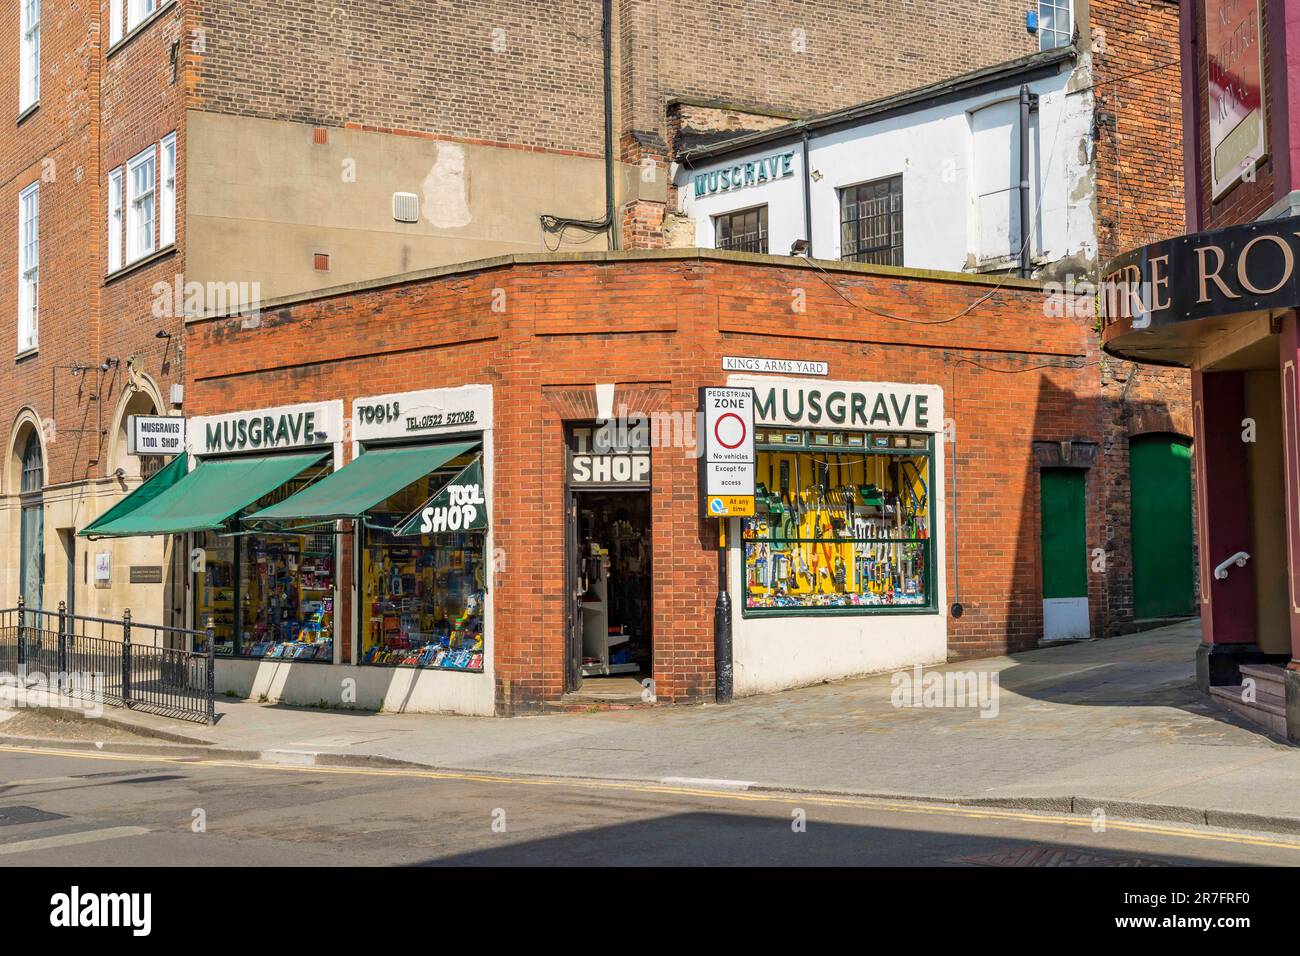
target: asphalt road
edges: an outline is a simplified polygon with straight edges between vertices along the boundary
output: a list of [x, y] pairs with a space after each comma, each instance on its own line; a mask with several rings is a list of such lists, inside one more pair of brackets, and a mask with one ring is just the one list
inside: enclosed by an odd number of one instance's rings
[[383, 769], [329, 769], [0, 748], [0, 866], [257, 865], [761, 865], [1060, 865], [1206, 864], [1293, 865], [1300, 863], [1300, 838], [1173, 825], [1110, 820], [1099, 833], [1089, 820], [1010, 811], [901, 804], [845, 798], [775, 796], [712, 790], [700, 783], [660, 786], [551, 780], [519, 781], [486, 776]]

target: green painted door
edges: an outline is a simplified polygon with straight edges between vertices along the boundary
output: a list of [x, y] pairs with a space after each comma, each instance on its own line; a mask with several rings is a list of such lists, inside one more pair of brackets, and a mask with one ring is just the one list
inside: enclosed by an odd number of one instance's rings
[[1078, 469], [1043, 469], [1041, 473], [1041, 536], [1043, 571], [1043, 599], [1082, 598], [1087, 597], [1087, 576], [1084, 491], [1085, 471]]
[[1133, 561], [1134, 614], [1137, 619], [1191, 614], [1193, 610], [1193, 582], [1191, 488], [1191, 448], [1188, 440], [1173, 435], [1149, 435], [1136, 437], [1130, 444], [1131, 530]]

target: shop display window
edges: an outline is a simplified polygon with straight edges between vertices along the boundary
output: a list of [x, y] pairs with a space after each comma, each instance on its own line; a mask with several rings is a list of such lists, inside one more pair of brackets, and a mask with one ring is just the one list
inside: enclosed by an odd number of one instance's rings
[[[195, 536], [195, 546], [205, 550], [204, 570], [195, 574], [196, 627], [203, 628], [211, 625], [214, 633], [215, 654], [222, 656], [233, 656], [235, 651], [236, 617], [236, 550], [234, 538], [209, 532]], [[205, 652], [206, 646], [194, 648]]]
[[241, 635], [239, 657], [333, 662], [334, 616], [334, 536], [328, 532], [311, 534], [259, 534], [244, 536], [241, 566]]
[[[231, 527], [220, 532], [209, 531], [195, 536], [195, 545], [205, 550], [204, 571], [195, 574], [196, 626], [213, 625], [216, 655], [332, 663], [334, 658], [335, 541], [332, 526], [288, 532], [241, 533], [237, 519], [232, 519]], [[311, 468], [246, 508], [245, 515], [283, 500], [330, 472], [328, 463]]]
[[394, 533], [413, 514], [474, 462], [481, 452], [475, 449], [410, 485], [375, 508], [366, 516], [361, 561], [360, 601], [361, 663], [482, 672], [484, 659], [484, 609], [487, 575], [486, 530], [405, 534]]
[[929, 435], [825, 432], [760, 428], [755, 431], [758, 447], [756, 516], [742, 519], [745, 566], [745, 614], [758, 616], [794, 613], [860, 613], [934, 610], [931, 526], [931, 439]]

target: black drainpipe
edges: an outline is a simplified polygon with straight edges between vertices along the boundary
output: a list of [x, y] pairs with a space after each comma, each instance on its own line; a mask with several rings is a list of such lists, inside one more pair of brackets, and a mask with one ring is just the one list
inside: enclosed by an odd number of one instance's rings
[[1022, 85], [1019, 92], [1020, 121], [1019, 126], [1019, 166], [1020, 170], [1019, 193], [1019, 217], [1021, 245], [1020, 253], [1019, 273], [1022, 278], [1031, 278], [1030, 203], [1029, 156], [1029, 120], [1031, 112], [1037, 109], [1037, 96], [1030, 93], [1027, 85]]
[[621, 247], [618, 225], [615, 220], [615, 195], [614, 191], [615, 171], [615, 141], [612, 99], [612, 0], [602, 0], [603, 86], [604, 104], [605, 198], [605, 214], [601, 220], [586, 220], [543, 213], [539, 218], [542, 231], [541, 240], [544, 247], [550, 249], [546, 244], [546, 231], [557, 231], [560, 237], [556, 249], [563, 243], [563, 232], [566, 227], [572, 226], [591, 231], [607, 231], [609, 248], [615, 250]]
[[803, 175], [803, 194], [805, 235], [807, 242], [806, 256], [811, 259], [813, 255], [812, 233], [811, 226], [811, 202], [810, 198], [811, 176], [811, 171], [809, 163], [809, 137], [806, 128], [801, 135]]
[[606, 147], [605, 166], [606, 219], [609, 226], [609, 244], [611, 249], [618, 249], [620, 245], [619, 229], [615, 219], [614, 172], [614, 130], [612, 104], [612, 0], [603, 0], [602, 7], [604, 113]]

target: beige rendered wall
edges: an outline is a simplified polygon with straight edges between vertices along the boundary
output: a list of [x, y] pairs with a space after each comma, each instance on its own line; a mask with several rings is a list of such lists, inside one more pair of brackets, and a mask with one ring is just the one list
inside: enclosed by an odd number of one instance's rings
[[[606, 248], [606, 235], [572, 229], [563, 237], [549, 232], [544, 248], [539, 216], [546, 214], [598, 220], [604, 215], [604, 160], [539, 151], [338, 128], [328, 128], [328, 144], [314, 144], [312, 125], [190, 110], [188, 117], [186, 236], [188, 282], [259, 282], [261, 300], [503, 254], [551, 249], [598, 250]], [[619, 168], [619, 195], [665, 196], [666, 186], [662, 172], [646, 183], [637, 168]], [[417, 223], [396, 222], [392, 215], [392, 193], [413, 192], [419, 197], [420, 217]], [[329, 254], [329, 272], [313, 268], [316, 253]]]
[[[133, 374], [115, 408], [105, 410], [107, 431], [102, 447], [108, 456], [107, 476], [46, 485], [42, 494], [44, 525], [44, 584], [41, 609], [56, 613], [60, 601], [67, 600], [69, 570], [74, 581], [74, 612], [83, 616], [119, 618], [127, 607], [141, 624], [172, 624], [171, 608], [183, 608], [184, 593], [174, 594], [168, 582], [173, 548], [164, 536], [92, 541], [76, 534], [142, 484], [139, 458], [126, 453], [126, 415], [156, 413], [162, 404], [158, 385], [149, 378]], [[0, 607], [15, 607], [20, 591], [21, 499], [17, 492], [19, 459], [17, 448], [8, 449], [0, 497], [0, 553], [8, 558], [0, 562]], [[161, 567], [163, 583], [130, 584], [131, 566]], [[95, 558], [100, 552], [109, 554], [111, 575], [106, 587], [96, 585], [94, 573]], [[52, 443], [59, 441], [76, 442], [79, 435], [50, 433], [45, 442], [47, 476]], [[73, 562], [69, 569], [66, 532], [72, 532]], [[24, 428], [14, 427], [15, 442], [26, 440]], [[105, 630], [105, 636], [118, 640], [120, 633]], [[150, 640], [144, 631], [136, 636], [141, 641]], [[33, 416], [24, 416], [19, 422], [33, 422]], [[124, 473], [120, 479], [114, 474], [119, 467]]]
[[1246, 416], [1255, 420], [1255, 441], [1247, 444], [1251, 486], [1253, 547], [1251, 558], [1256, 584], [1258, 647], [1266, 653], [1286, 654], [1290, 653], [1290, 639], [1286, 576], [1288, 564], [1284, 534], [1283, 509], [1284, 500], [1280, 378], [1277, 369], [1262, 369], [1245, 372]]

